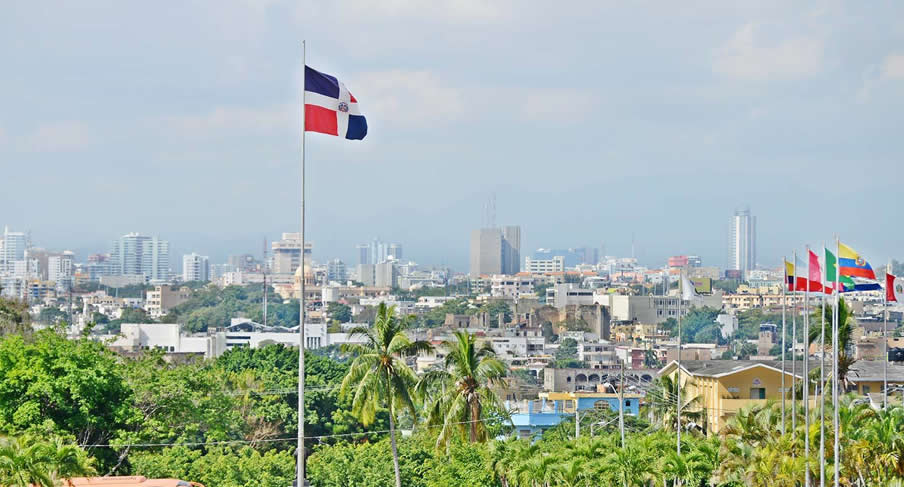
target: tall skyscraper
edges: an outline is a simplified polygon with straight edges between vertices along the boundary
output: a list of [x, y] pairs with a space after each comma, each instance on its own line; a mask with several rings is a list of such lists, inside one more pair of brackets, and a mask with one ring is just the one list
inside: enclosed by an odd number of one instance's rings
[[195, 281], [206, 282], [210, 280], [210, 273], [209, 258], [206, 256], [202, 256], [195, 253], [183, 255], [183, 271], [182, 278], [184, 282], [190, 282]]
[[15, 262], [25, 260], [25, 256], [27, 245], [27, 238], [24, 232], [10, 232], [8, 227], [4, 227], [3, 244], [0, 250], [0, 272], [12, 272], [15, 266]]
[[144, 275], [146, 279], [156, 282], [165, 282], [170, 280], [169, 242], [155, 237], [146, 236], [136, 233], [131, 233], [121, 237], [113, 242], [111, 250], [111, 265], [114, 275]]
[[370, 259], [370, 246], [367, 244], [360, 244], [355, 247], [358, 253], [358, 264], [362, 265], [371, 264]]
[[731, 220], [729, 236], [730, 238], [729, 258], [730, 257], [729, 267], [734, 270], [740, 271], [742, 276], [746, 277], [750, 270], [754, 270], [756, 265], [756, 217], [752, 215], [749, 208], [741, 210], [736, 210]]
[[501, 230], [497, 228], [486, 228], [472, 231], [470, 245], [470, 272], [471, 276], [502, 274], [517, 274], [520, 270], [520, 253], [521, 239], [519, 226], [507, 226]]
[[347, 279], [347, 269], [345, 263], [339, 259], [333, 259], [327, 263], [327, 282], [345, 283]]
[[402, 246], [400, 243], [391, 243], [388, 248], [387, 255], [389, 257], [393, 257], [395, 260], [400, 261], [403, 255]]
[[388, 243], [383, 241], [378, 238], [374, 238], [370, 244], [360, 244], [356, 246], [358, 253], [358, 264], [379, 264], [385, 262], [391, 257], [397, 260], [401, 260], [402, 256], [402, 245], [399, 243]]

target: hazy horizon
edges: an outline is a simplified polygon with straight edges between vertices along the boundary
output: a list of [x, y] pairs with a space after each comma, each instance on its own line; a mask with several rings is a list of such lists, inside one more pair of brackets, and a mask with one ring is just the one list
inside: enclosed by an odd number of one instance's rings
[[298, 230], [301, 39], [308, 39], [307, 64], [340, 78], [357, 98], [370, 127], [366, 140], [354, 142], [307, 134], [307, 230], [318, 262], [337, 257], [355, 265], [355, 245], [378, 237], [403, 244], [406, 259], [467, 271], [470, 231], [481, 226], [485, 200], [496, 194], [496, 223], [522, 225], [522, 258], [537, 249], [606, 245], [607, 254], [629, 256], [633, 234], [638, 258], [646, 265], [662, 264], [669, 255], [698, 254], [706, 265], [726, 265], [728, 222], [735, 208], [749, 206], [758, 220], [758, 262], [776, 268], [782, 256], [839, 235], [877, 266], [904, 255], [904, 233], [898, 214], [902, 176], [900, 130], [904, 105], [904, 4], [888, 3], [863, 8], [838, 1], [815, 7], [771, 1], [741, 6], [706, 0], [687, 5], [586, 2], [564, 9], [537, 2], [303, 2], [273, 1], [230, 4], [199, 0], [176, 6], [95, 1], [49, 7], [28, 3], [8, 4], [0, 21], [0, 47], [6, 70], [0, 81], [0, 155], [4, 183], [0, 198], [0, 225], [31, 233], [36, 246], [79, 252], [107, 252], [111, 240], [132, 230], [170, 240], [172, 269], [181, 269], [181, 254], [196, 251], [219, 263], [229, 254], [260, 253], [263, 239]]

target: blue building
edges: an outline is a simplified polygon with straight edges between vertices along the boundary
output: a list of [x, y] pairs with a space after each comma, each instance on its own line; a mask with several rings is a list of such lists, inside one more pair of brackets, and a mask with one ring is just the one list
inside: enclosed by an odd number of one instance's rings
[[[516, 404], [507, 402], [507, 408], [514, 411], [511, 416], [512, 422], [519, 437], [528, 438], [541, 434], [544, 430], [556, 426], [566, 418], [574, 416], [576, 405], [578, 411], [603, 410], [618, 411], [619, 403], [619, 397], [617, 393], [587, 392], [552, 392], [540, 394], [540, 399], [533, 401], [527, 401]], [[624, 415], [638, 415], [641, 400], [643, 396], [636, 394], [624, 394]]]

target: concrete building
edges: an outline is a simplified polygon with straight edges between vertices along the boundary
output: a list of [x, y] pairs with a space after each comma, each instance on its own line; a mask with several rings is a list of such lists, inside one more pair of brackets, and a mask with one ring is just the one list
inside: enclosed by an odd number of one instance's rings
[[520, 249], [521, 239], [519, 226], [506, 226], [501, 230], [497, 228], [486, 228], [472, 231], [470, 243], [470, 276], [475, 277], [482, 275], [490, 275], [501, 274], [510, 275], [517, 274], [520, 270]]
[[[635, 322], [650, 324], [662, 323], [669, 318], [677, 318], [679, 306], [679, 296], [633, 296], [617, 294], [599, 294], [595, 296], [596, 302], [609, 308], [612, 321]], [[680, 306], [682, 316], [686, 316], [691, 306], [704, 306], [716, 309], [722, 309], [722, 295], [718, 293], [694, 298], [693, 303], [684, 299]]]
[[729, 269], [741, 272], [742, 278], [746, 278], [747, 273], [755, 269], [756, 263], [756, 217], [752, 215], [749, 209], [736, 210], [731, 220], [729, 235], [730, 246], [729, 251], [730, 260], [729, 265]]
[[[782, 374], [780, 361], [721, 360], [701, 361], [682, 361], [680, 375], [683, 392], [688, 398], [699, 397], [699, 403], [691, 409], [705, 414], [702, 419], [706, 432], [710, 434], [718, 433], [729, 418], [735, 415], [740, 409], [754, 405], [766, 405], [770, 402], [780, 401], [782, 394], [781, 386]], [[659, 371], [659, 376], [669, 376], [674, 382], [679, 374], [676, 361], [672, 361]], [[785, 390], [789, 391], [794, 377], [787, 368], [785, 374]], [[818, 361], [810, 363], [810, 371], [819, 367]], [[815, 397], [810, 399], [812, 409], [818, 404]], [[801, 376], [797, 374], [796, 379], [801, 380]], [[811, 387], [811, 393], [816, 392]]]
[[[515, 430], [520, 438], [529, 439], [539, 435], [545, 430], [557, 425], [567, 418], [574, 417], [576, 412], [580, 414], [596, 410], [619, 411], [619, 394], [612, 392], [591, 392], [565, 393], [551, 392], [540, 394], [540, 400], [514, 402], [506, 401], [506, 409], [512, 411], [511, 418]], [[639, 407], [643, 396], [633, 393], [626, 393], [621, 396], [623, 413], [628, 416], [635, 416], [639, 414]]]
[[143, 275], [152, 282], [165, 282], [170, 279], [169, 242], [155, 237], [146, 236], [135, 233], [131, 233], [121, 237], [113, 242], [110, 254], [110, 258], [113, 275]]
[[27, 246], [27, 238], [25, 233], [19, 232], [10, 232], [7, 226], [4, 230], [2, 247], [0, 247], [0, 273], [12, 273], [13, 267], [15, 262], [24, 260]]
[[[272, 270], [273, 274], [293, 275], [301, 264], [301, 246], [299, 233], [283, 233], [281, 240], [275, 241], [271, 243], [272, 258]], [[313, 242], [305, 241], [304, 260], [306, 264], [310, 263], [313, 246]]]
[[48, 281], [56, 283], [58, 289], [69, 289], [73, 283], [73, 266], [74, 254], [70, 251], [66, 251], [61, 254], [48, 256], [47, 261], [47, 271]]
[[391, 259], [374, 265], [374, 286], [381, 287], [388, 287], [392, 288], [398, 286], [399, 272], [395, 261]]
[[182, 280], [185, 282], [199, 281], [200, 282], [208, 282], [210, 279], [210, 273], [209, 258], [206, 256], [202, 256], [194, 253], [183, 256], [183, 269]]
[[361, 265], [371, 264], [370, 257], [370, 246], [367, 244], [358, 244], [356, 248], [358, 256], [358, 264]]
[[332, 259], [327, 264], [326, 279], [328, 283], [330, 282], [345, 283], [347, 280], [347, 272], [345, 263], [339, 259]]
[[365, 286], [374, 286], [375, 280], [375, 268], [374, 264], [359, 264], [357, 267], [357, 279]]
[[523, 295], [534, 295], [534, 279], [531, 277], [511, 276], [497, 275], [492, 277], [491, 282], [491, 289], [490, 296], [516, 300]]
[[168, 285], [158, 285], [152, 290], [147, 291], [147, 295], [145, 308], [151, 318], [157, 319], [165, 315], [173, 308], [186, 301], [191, 298], [191, 290], [186, 287], [182, 287], [175, 289]]
[[546, 303], [552, 305], [557, 308], [561, 309], [567, 306], [574, 305], [578, 306], [595, 304], [594, 294], [593, 290], [580, 288], [577, 284], [566, 283], [564, 284], [557, 284], [547, 288]]
[[564, 256], [554, 256], [548, 259], [536, 259], [529, 257], [525, 257], [525, 272], [537, 274], [554, 273], [563, 273], [565, 270], [565, 260]]

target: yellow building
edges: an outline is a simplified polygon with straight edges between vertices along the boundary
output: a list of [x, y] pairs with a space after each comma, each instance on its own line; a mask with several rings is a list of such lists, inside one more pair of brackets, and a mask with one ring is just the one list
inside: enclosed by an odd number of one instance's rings
[[[681, 361], [681, 374], [682, 394], [687, 402], [699, 396], [699, 405], [693, 409], [704, 411], [707, 432], [716, 433], [723, 427], [728, 419], [735, 415], [738, 410], [756, 404], [765, 404], [769, 401], [780, 401], [782, 388], [781, 361], [708, 360], [710, 361]], [[677, 362], [672, 361], [659, 372], [659, 376], [669, 376], [673, 381], [677, 373]], [[790, 392], [792, 383], [791, 364], [786, 361], [785, 390]], [[802, 364], [798, 363], [797, 379], [801, 380], [800, 368]], [[811, 362], [811, 369], [818, 367], [818, 362]], [[810, 402], [815, 406], [816, 402], [814, 397]]]
[[[849, 369], [847, 376], [847, 380], [853, 385], [852, 389], [859, 394], [866, 395], [872, 393], [881, 393], [883, 389], [885, 372], [883, 360], [867, 361], [863, 359], [852, 364]], [[890, 391], [894, 387], [904, 386], [904, 365], [899, 365], [895, 363], [888, 363], [887, 370], [888, 383]]]

